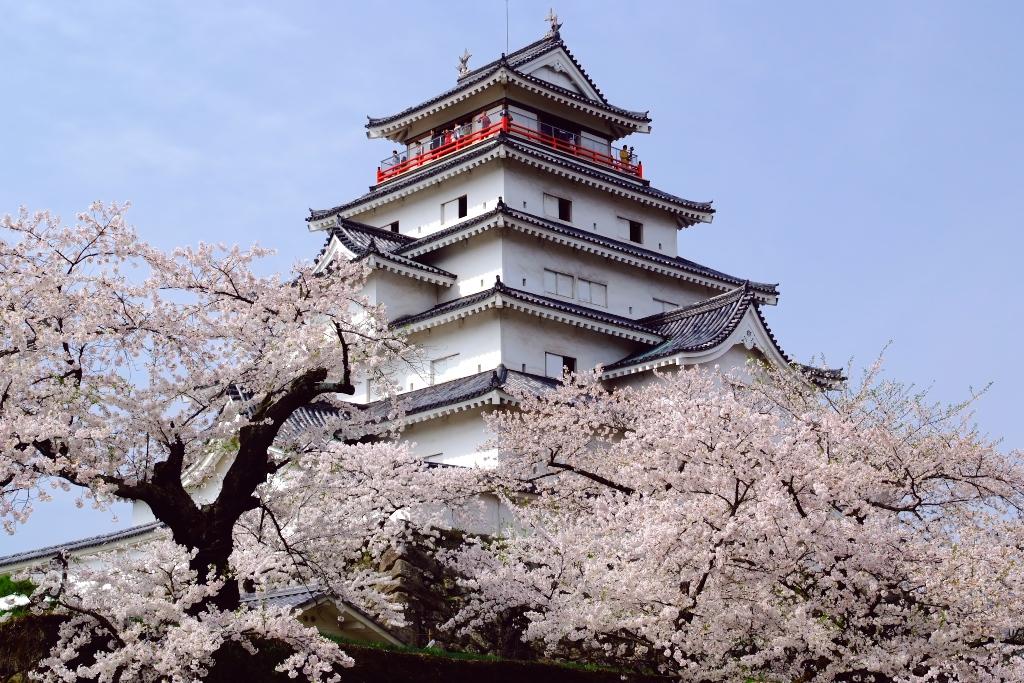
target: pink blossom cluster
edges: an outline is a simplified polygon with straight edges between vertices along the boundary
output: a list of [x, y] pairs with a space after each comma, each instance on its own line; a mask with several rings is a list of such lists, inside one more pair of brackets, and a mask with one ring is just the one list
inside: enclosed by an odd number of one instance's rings
[[544, 396], [520, 395], [520, 411], [493, 413], [489, 421], [504, 456], [496, 476], [504, 476], [516, 523], [504, 539], [486, 539], [448, 557], [473, 599], [450, 625], [467, 633], [512, 614], [526, 615], [522, 637], [556, 655], [570, 653], [625, 665], [652, 663], [687, 680], [726, 680], [1024, 681], [1024, 561], [1024, 469], [1019, 452], [1004, 454], [973, 428], [965, 405], [942, 407], [880, 376], [876, 367], [856, 386], [822, 394], [785, 369], [728, 377], [701, 368], [668, 373], [637, 386], [610, 390], [594, 377], [573, 378]]

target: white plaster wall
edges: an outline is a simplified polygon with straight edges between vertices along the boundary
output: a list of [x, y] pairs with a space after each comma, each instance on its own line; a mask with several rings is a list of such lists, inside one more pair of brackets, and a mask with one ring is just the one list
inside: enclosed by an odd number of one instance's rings
[[[730, 348], [723, 354], [707, 362], [699, 365], [707, 369], [718, 367], [720, 372], [727, 374], [736, 373], [749, 374], [748, 361], [753, 358], [764, 360], [763, 355], [755, 349], [749, 351], [743, 344], [736, 344]], [[606, 382], [609, 387], [617, 388], [622, 387], [642, 387], [657, 380], [657, 376], [651, 370], [615, 378]], [[659, 368], [658, 372], [662, 374], [677, 372], [680, 367], [672, 365]]]
[[418, 238], [423, 237], [450, 226], [454, 221], [441, 224], [441, 204], [467, 194], [467, 217], [478, 215], [495, 208], [498, 197], [502, 195], [503, 179], [502, 164], [491, 162], [461, 174], [452, 179], [419, 191], [411, 195], [372, 210], [353, 215], [353, 220], [379, 227], [385, 227], [399, 220], [399, 231], [403, 234]]
[[493, 229], [445, 247], [422, 257], [422, 261], [453, 273], [458, 277], [456, 284], [438, 293], [438, 301], [443, 302], [469, 295], [493, 287], [497, 275], [502, 275], [502, 254], [503, 240], [497, 231]]
[[577, 371], [589, 371], [599, 364], [608, 364], [647, 346], [640, 343], [541, 318], [515, 311], [503, 310], [501, 320], [501, 358], [507, 368], [541, 375], [545, 375], [545, 353], [549, 352], [577, 358]]
[[[664, 275], [643, 270], [592, 254], [580, 251], [508, 229], [501, 247], [502, 263], [502, 279], [511, 286], [558, 299], [562, 299], [630, 318], [639, 318], [661, 312], [661, 304], [655, 302], [655, 298], [684, 305], [703, 300], [722, 292]], [[604, 307], [547, 293], [544, 286], [544, 269], [549, 269], [607, 285], [608, 306]]]
[[413, 452], [420, 457], [434, 462], [464, 466], [484, 464], [495, 456], [491, 451], [480, 452], [481, 447], [493, 436], [487, 429], [482, 416], [484, 409], [476, 408], [427, 421], [411, 424], [403, 432], [400, 438], [411, 443]]
[[640, 221], [644, 226], [643, 247], [669, 256], [677, 256], [677, 227], [674, 217], [668, 212], [649, 207], [628, 199], [618, 197], [524, 165], [509, 164], [504, 183], [504, 197], [507, 204], [513, 208], [544, 216], [543, 194], [547, 193], [572, 200], [572, 220], [569, 225], [628, 243], [629, 234], [619, 224], [618, 217]]
[[438, 290], [449, 289], [437, 285], [376, 268], [368, 277], [365, 286], [365, 292], [371, 303], [384, 305], [389, 320], [423, 311], [436, 305], [438, 301]]
[[498, 311], [492, 309], [475, 315], [409, 335], [409, 340], [416, 348], [421, 359], [417, 366], [406, 370], [402, 379], [402, 390], [421, 389], [430, 383], [430, 360], [458, 354], [443, 373], [435, 379], [435, 384], [493, 369], [501, 362], [501, 334]]

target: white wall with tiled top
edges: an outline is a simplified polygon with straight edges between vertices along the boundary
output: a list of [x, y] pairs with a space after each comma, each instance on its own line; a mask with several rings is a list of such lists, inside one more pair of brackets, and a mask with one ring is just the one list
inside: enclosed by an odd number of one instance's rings
[[374, 209], [353, 215], [350, 219], [373, 226], [385, 228], [395, 221], [399, 221], [399, 233], [416, 238], [421, 238], [451, 226], [460, 219], [442, 221], [441, 205], [463, 195], [467, 196], [467, 217], [473, 217], [494, 209], [498, 198], [503, 193], [504, 175], [500, 161], [492, 161], [450, 179]]
[[[439, 383], [463, 377], [494, 368], [502, 362], [500, 318], [498, 311], [492, 309], [448, 323], [410, 334], [408, 340], [416, 349], [417, 358], [413, 366], [406, 369], [402, 372], [401, 386], [403, 391], [421, 389], [433, 383]], [[444, 363], [434, 363], [443, 359]]]
[[[668, 212], [647, 206], [634, 200], [616, 196], [522, 164], [510, 163], [504, 179], [504, 199], [511, 208], [524, 211], [612, 239], [630, 243], [628, 229], [619, 219], [635, 220], [643, 224], [643, 241], [638, 246], [669, 256], [677, 256], [677, 225], [674, 217]], [[565, 198], [572, 202], [571, 221], [561, 221], [556, 214], [545, 210], [544, 194]]]
[[[635, 319], [661, 312], [663, 307], [655, 300], [668, 301], [682, 306], [706, 299], [722, 292], [676, 278], [646, 270], [512, 230], [506, 230], [502, 246], [502, 279], [510, 286], [629, 318]], [[545, 270], [569, 274], [574, 280], [571, 297], [549, 292], [545, 284]], [[587, 301], [580, 291], [580, 279], [606, 285], [606, 306], [601, 306]]]
[[375, 269], [370, 273], [364, 286], [364, 293], [371, 304], [384, 304], [388, 318], [392, 319], [420, 312], [436, 305], [439, 298], [439, 290], [450, 289], [445, 287], [381, 269]]
[[552, 353], [576, 358], [578, 372], [590, 371], [599, 364], [607, 364], [650, 346], [641, 343], [625, 339], [512, 310], [503, 310], [501, 318], [501, 359], [508, 368], [545, 376], [545, 353]]

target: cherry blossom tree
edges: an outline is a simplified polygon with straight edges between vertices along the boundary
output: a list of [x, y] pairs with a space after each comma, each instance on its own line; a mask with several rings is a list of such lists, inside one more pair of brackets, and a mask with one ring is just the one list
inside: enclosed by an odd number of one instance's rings
[[473, 597], [450, 626], [469, 633], [497, 619], [519, 618], [524, 639], [556, 655], [589, 657], [620, 664], [651, 663], [692, 681], [1024, 681], [1024, 642], [1019, 631], [1024, 610], [1024, 469], [1019, 452], [1003, 454], [971, 426], [967, 404], [944, 407], [880, 376], [876, 367], [857, 386], [821, 393], [787, 371], [756, 371], [744, 378], [694, 368], [667, 374], [639, 387], [609, 390], [593, 377], [573, 378], [544, 396], [519, 395], [520, 411], [495, 413], [489, 419], [503, 453], [496, 477], [503, 476], [518, 527], [503, 539], [481, 539], [449, 557]]
[[[315, 583], [386, 617], [401, 619], [396, 607], [377, 591], [372, 559], [407, 532], [410, 510], [426, 521], [443, 493], [458, 488], [423, 484], [438, 477], [400, 445], [358, 443], [358, 411], [344, 403], [358, 377], [386, 376], [387, 367], [408, 359], [408, 348], [389, 329], [382, 313], [358, 294], [365, 274], [360, 265], [341, 261], [324, 273], [299, 264], [288, 279], [258, 276], [253, 266], [268, 250], [201, 246], [165, 253], [144, 242], [125, 221], [125, 206], [96, 204], [69, 226], [46, 212], [4, 217], [0, 226], [0, 515], [10, 533], [54, 487], [80, 487], [89, 502], [102, 507], [115, 498], [146, 504], [167, 532], [146, 550], [116, 551], [89, 563], [63, 558], [41, 582], [35, 597], [38, 607], [56, 607], [72, 615], [48, 664], [50, 681], [86, 676], [104, 680], [200, 680], [221, 645], [232, 641], [253, 649], [262, 638], [283, 641], [295, 652], [281, 667], [315, 680], [331, 676], [332, 667], [350, 662], [341, 650], [281, 610], [240, 607], [240, 586], [259, 591], [294, 582]], [[321, 419], [297, 422], [289, 418], [309, 404], [319, 405]], [[90, 642], [103, 644], [84, 665], [80, 658]], [[213, 472], [217, 485], [194, 496]]]

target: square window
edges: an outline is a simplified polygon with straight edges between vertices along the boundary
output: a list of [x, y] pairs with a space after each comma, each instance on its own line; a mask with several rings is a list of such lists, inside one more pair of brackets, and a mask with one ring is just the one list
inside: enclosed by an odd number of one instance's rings
[[544, 209], [545, 215], [567, 222], [571, 222], [572, 218], [572, 204], [571, 200], [544, 193]]
[[601, 306], [607, 306], [607, 288], [604, 284], [591, 281], [580, 278], [577, 284], [577, 291], [579, 300]]
[[431, 361], [430, 366], [430, 385], [435, 384], [450, 368], [454, 367], [458, 354], [453, 354], [448, 356], [437, 359]]
[[545, 353], [545, 375], [552, 378], [560, 379], [565, 371], [572, 372], [576, 372], [576, 359], [572, 357], [566, 356], [559, 354]]
[[544, 292], [553, 294], [557, 292], [557, 272], [545, 269], [544, 272]]
[[395, 221], [391, 223], [390, 223], [389, 227], [390, 231], [394, 233], [398, 233], [400, 232], [399, 227], [399, 221]]
[[545, 292], [547, 293], [569, 298], [573, 298], [573, 290], [574, 280], [573, 276], [555, 271], [544, 269], [544, 280]]
[[468, 207], [467, 196], [465, 195], [441, 204], [441, 223], [444, 224], [450, 223], [466, 216]]
[[654, 297], [653, 299], [656, 305], [660, 306], [661, 312], [667, 312], [679, 308], [679, 304], [666, 300], [659, 299]]

